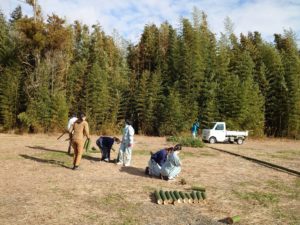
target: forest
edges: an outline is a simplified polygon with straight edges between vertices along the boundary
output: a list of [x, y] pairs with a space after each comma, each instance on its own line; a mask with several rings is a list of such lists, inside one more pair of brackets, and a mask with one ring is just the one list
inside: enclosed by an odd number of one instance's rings
[[209, 29], [208, 15], [196, 8], [191, 13], [191, 19], [181, 17], [179, 27], [174, 27], [167, 21], [158, 26], [154, 24], [146, 24], [139, 40], [133, 45], [118, 35], [112, 36], [106, 34], [99, 24], [88, 26], [78, 21], [69, 24], [62, 18], [54, 14], [44, 17], [39, 6], [34, 18], [22, 14], [22, 9], [19, 5], [11, 14], [9, 19], [0, 12], [0, 128], [1, 132], [14, 130], [21, 132], [51, 132], [60, 131], [65, 128], [70, 113], [84, 112], [87, 116], [91, 131], [95, 133], [116, 133], [120, 131], [125, 118], [132, 118], [137, 133], [147, 135], [173, 135], [189, 132], [195, 119], [199, 119], [201, 129], [213, 121], [225, 121], [230, 129], [251, 130], [250, 136], [266, 136], [300, 138], [300, 53], [293, 30], [283, 30], [282, 34], [275, 34], [273, 43], [263, 40], [259, 32], [253, 31], [237, 36], [233, 31], [233, 24], [229, 18], [225, 19], [223, 33], [217, 35]]

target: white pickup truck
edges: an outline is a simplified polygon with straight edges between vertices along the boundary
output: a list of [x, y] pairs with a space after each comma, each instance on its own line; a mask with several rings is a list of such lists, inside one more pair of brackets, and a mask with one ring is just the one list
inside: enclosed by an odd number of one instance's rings
[[228, 142], [232, 143], [237, 142], [238, 145], [243, 144], [244, 141], [248, 135], [248, 131], [230, 131], [226, 130], [226, 123], [224, 122], [212, 122], [214, 123], [210, 123], [209, 129], [203, 129], [202, 134], [202, 140], [210, 143], [213, 144], [217, 142]]

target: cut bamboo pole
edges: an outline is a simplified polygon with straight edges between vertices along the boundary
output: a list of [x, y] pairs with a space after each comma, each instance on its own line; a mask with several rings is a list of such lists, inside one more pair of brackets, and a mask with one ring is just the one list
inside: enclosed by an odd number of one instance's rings
[[89, 151], [91, 147], [91, 143], [90, 139], [87, 139], [86, 151]]
[[84, 147], [82, 148], [86, 149], [88, 140], [87, 138], [84, 143]]
[[183, 203], [183, 200], [180, 196], [178, 192], [179, 191], [173, 191], [173, 193], [176, 198], [179, 202], [179, 203]]
[[160, 206], [163, 202], [158, 191], [156, 190], [154, 193], [156, 200], [157, 204], [160, 204]]
[[228, 224], [231, 224], [236, 223], [240, 221], [240, 216], [239, 215], [235, 215], [237, 216], [229, 217], [227, 219]]
[[188, 203], [192, 204], [193, 202], [193, 201], [189, 193], [184, 193], [186, 198], [187, 198], [188, 202]]
[[171, 197], [173, 200], [173, 204], [176, 205], [180, 203], [181, 203], [175, 196], [173, 192], [171, 191], [169, 191], [169, 193]]
[[193, 198], [194, 203], [199, 203], [199, 201], [196, 194], [196, 191], [192, 191], [191, 194], [192, 200]]
[[168, 191], [165, 191], [165, 195], [168, 202], [168, 203], [172, 204], [173, 202], [173, 201]]
[[168, 204], [168, 200], [166, 198], [165, 194], [163, 190], [159, 190], [161, 191], [159, 193], [163, 202], [163, 204]]
[[206, 199], [206, 193], [205, 192], [201, 192], [201, 195], [204, 200]]
[[203, 187], [199, 186], [192, 186], [192, 190], [204, 192], [207, 190]]
[[200, 191], [198, 191], [197, 190], [196, 195], [198, 199], [198, 201], [201, 201], [202, 200], [202, 196]]
[[182, 198], [184, 203], [188, 203], [188, 200], [185, 196], [183, 192], [179, 191], [179, 194], [181, 198]]

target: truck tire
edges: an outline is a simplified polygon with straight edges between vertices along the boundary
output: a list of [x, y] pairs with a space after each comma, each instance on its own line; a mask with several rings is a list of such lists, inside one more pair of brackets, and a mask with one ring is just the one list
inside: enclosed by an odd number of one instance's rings
[[243, 140], [244, 142], [243, 138], [238, 138], [236, 142], [237, 142], [238, 146], [239, 145], [243, 144]]
[[211, 144], [215, 144], [216, 142], [216, 138], [215, 137], [211, 137], [209, 140], [210, 145]]

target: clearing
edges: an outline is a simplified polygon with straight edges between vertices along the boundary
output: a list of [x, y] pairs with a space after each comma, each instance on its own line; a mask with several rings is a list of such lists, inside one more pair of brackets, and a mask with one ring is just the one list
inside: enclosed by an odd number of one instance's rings
[[[271, 169], [237, 157], [219, 152], [209, 147], [215, 147], [278, 164], [300, 172], [300, 141], [274, 139], [248, 140], [241, 146], [234, 144], [223, 144], [207, 145], [203, 148], [190, 148], [184, 147], [180, 155], [183, 164], [180, 176], [176, 181], [169, 182], [145, 176], [144, 171], [149, 158], [149, 151], [155, 151], [172, 144], [166, 142], [165, 138], [136, 136], [131, 167], [121, 167], [111, 163], [99, 162], [100, 153], [89, 153], [84, 156], [81, 165], [82, 170], [76, 171], [70, 170], [72, 158], [66, 154], [68, 142], [62, 140], [68, 136], [66, 135], [58, 142], [55, 135], [24, 135], [0, 134], [1, 143], [0, 150], [0, 160], [1, 164], [0, 177], [0, 225], [13, 224], [49, 225], [56, 224], [68, 225], [81, 224], [152, 224], [218, 224], [217, 221], [228, 216], [241, 215], [241, 224], [288, 224], [292, 225], [300, 224], [300, 178], [293, 175]], [[152, 193], [156, 189], [188, 191], [192, 184], [200, 184], [207, 188], [207, 202], [200, 204], [158, 205], [154, 203]], [[185, 179], [187, 184], [180, 184], [181, 177]], [[112, 151], [112, 158], [116, 157], [117, 153]], [[93, 147], [97, 137], [93, 136]]]

